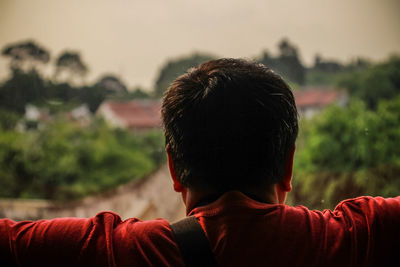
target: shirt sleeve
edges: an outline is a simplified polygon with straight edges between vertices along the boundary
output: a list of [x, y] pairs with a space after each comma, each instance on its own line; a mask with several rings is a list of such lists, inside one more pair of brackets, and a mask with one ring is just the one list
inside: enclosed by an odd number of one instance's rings
[[85, 265], [108, 266], [115, 266], [113, 247], [113, 229], [122, 222], [119, 216], [110, 212], [103, 212], [92, 218], [62, 218], [50, 220], [30, 221], [15, 222], [9, 219], [0, 219], [0, 266], [6, 266], [81, 266]]
[[398, 257], [400, 234], [400, 196], [393, 198], [371, 197], [359, 197], [354, 199], [341, 202], [336, 208], [334, 212], [343, 218], [347, 232], [347, 239], [349, 243], [349, 251], [353, 260], [352, 265], [363, 266], [391, 266], [396, 262], [400, 265], [400, 261]]
[[51, 220], [29, 221], [15, 222], [8, 219], [0, 219], [0, 266], [184, 266], [177, 246], [174, 240], [168, 221], [160, 219], [143, 222], [136, 218], [132, 218], [122, 221], [118, 215], [111, 212], [102, 212], [91, 218], [60, 218]]

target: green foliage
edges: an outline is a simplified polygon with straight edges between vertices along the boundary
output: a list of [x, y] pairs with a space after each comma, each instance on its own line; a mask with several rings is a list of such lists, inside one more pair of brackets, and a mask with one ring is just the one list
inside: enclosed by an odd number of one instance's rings
[[95, 86], [84, 86], [76, 90], [77, 93], [75, 97], [78, 99], [78, 102], [85, 103], [87, 103], [91, 112], [95, 112], [99, 106], [106, 98], [106, 92], [103, 88]]
[[268, 52], [264, 52], [261, 57], [255, 60], [261, 63], [272, 69], [281, 75], [287, 80], [291, 82], [296, 83], [302, 85], [305, 81], [306, 69], [303, 65], [299, 57], [297, 48], [286, 39], [282, 39], [278, 45], [280, 53], [277, 57], [271, 56]]
[[394, 196], [400, 194], [400, 142], [400, 97], [398, 97], [390, 101], [380, 101], [376, 112], [367, 109], [364, 103], [360, 101], [355, 101], [347, 108], [335, 106], [328, 109], [310, 121], [301, 121], [301, 135], [298, 139], [294, 170], [294, 192], [291, 198], [292, 203], [302, 203], [314, 208], [333, 208], [340, 200], [361, 195], [369, 195]]
[[365, 70], [370, 66], [370, 62], [367, 60], [362, 58], [358, 58], [354, 60], [347, 64], [342, 64], [337, 61], [331, 60], [327, 60], [323, 59], [320, 55], [316, 55], [314, 64], [311, 68], [307, 69], [306, 76], [306, 84], [314, 86], [331, 86], [335, 87], [343, 85], [342, 81], [350, 77], [354, 78], [354, 74]]
[[63, 51], [56, 60], [56, 68], [55, 77], [59, 76], [61, 72], [65, 72], [69, 74], [71, 80], [75, 75], [81, 76], [81, 77], [85, 75], [87, 73], [88, 69], [85, 63], [83, 62], [79, 53], [74, 51]]
[[128, 94], [130, 100], [131, 99], [146, 99], [150, 98], [150, 97], [149, 93], [148, 93], [139, 87], [137, 87], [137, 88]]
[[125, 84], [116, 76], [111, 74], [106, 74], [108, 75], [103, 75], [98, 81], [96, 84], [96, 87], [99, 87], [103, 89], [107, 94], [112, 95], [123, 95], [128, 93], [127, 88]]
[[127, 93], [111, 96], [108, 96], [108, 99], [110, 99], [118, 101], [127, 101], [135, 99], [150, 99], [151, 97], [151, 95], [145, 91], [138, 87], [132, 91], [128, 91]]
[[311, 69], [307, 71], [305, 84], [309, 85], [318, 86], [333, 86], [337, 84], [339, 79], [343, 76], [343, 73], [341, 72], [332, 73], [318, 70]]
[[33, 104], [51, 109], [55, 108], [53, 104], [58, 103], [64, 107], [71, 106], [75, 106], [83, 103], [87, 104], [92, 112], [95, 112], [97, 108], [106, 97], [107, 93], [105, 89], [97, 86], [90, 86], [74, 87], [67, 83], [54, 83], [50, 81], [44, 80], [38, 72], [34, 70], [27, 72], [17, 69], [13, 70], [12, 76], [0, 87], [0, 104], [2, 108], [12, 112], [23, 114], [25, 111], [25, 106], [28, 104]]
[[341, 87], [347, 88], [350, 94], [355, 97], [359, 98], [366, 102], [368, 107], [374, 109], [375, 109], [380, 99], [390, 99], [400, 94], [400, 56], [393, 56], [388, 60], [380, 64], [373, 65], [364, 70], [360, 70], [354, 73], [349, 73], [343, 77], [338, 81], [338, 85]]
[[155, 84], [155, 93], [154, 91], [156, 97], [161, 97], [165, 91], [175, 79], [179, 76], [183, 74], [190, 68], [198, 66], [200, 64], [213, 59], [213, 57], [209, 55], [203, 54], [199, 54], [195, 53], [187, 57], [182, 57], [175, 60], [170, 60], [167, 64], [162, 67]]
[[0, 128], [4, 130], [10, 130], [15, 128], [17, 123], [20, 118], [20, 117], [17, 113], [4, 109], [0, 109]]
[[150, 173], [165, 160], [163, 146], [163, 140], [161, 131], [137, 134], [129, 133], [120, 129], [116, 130], [110, 129], [102, 121], [98, 121], [89, 128], [80, 128], [70, 123], [56, 122], [47, 126], [44, 130], [24, 133], [0, 130], [0, 197], [41, 198], [60, 200], [68, 200], [103, 191], [134, 179], [140, 178]]
[[22, 114], [25, 110], [25, 105], [29, 103], [34, 103], [41, 102], [45, 99], [48, 94], [47, 88], [45, 82], [39, 74], [34, 70], [32, 70], [26, 73], [18, 69], [14, 69], [11, 78], [4, 83], [0, 88], [0, 106], [5, 109]]
[[28, 63], [28, 70], [32, 70], [35, 69], [35, 63], [47, 63], [50, 59], [50, 55], [48, 51], [33, 41], [29, 40], [28, 41], [24, 41], [8, 45], [4, 47], [2, 51], [2, 55], [10, 58], [10, 67], [12, 70], [21, 69], [26, 69]]
[[321, 56], [322, 55], [317, 54], [315, 57], [314, 61], [314, 65], [312, 69], [320, 72], [327, 73], [335, 73], [343, 69], [344, 67], [343, 65], [336, 61], [323, 59]]

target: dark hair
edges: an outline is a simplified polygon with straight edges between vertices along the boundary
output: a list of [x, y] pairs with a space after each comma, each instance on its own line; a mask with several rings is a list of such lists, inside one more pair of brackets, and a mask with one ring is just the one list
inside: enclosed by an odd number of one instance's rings
[[165, 93], [162, 108], [162, 115], [167, 149], [172, 157], [177, 178], [185, 186], [194, 189], [209, 189], [220, 192], [225, 192], [231, 190], [250, 190], [273, 184], [282, 179], [287, 156], [294, 146], [298, 131], [298, 116], [293, 95], [289, 87], [282, 78], [264, 65], [240, 59], [219, 59], [210, 61], [190, 70], [185, 74], [177, 78]]

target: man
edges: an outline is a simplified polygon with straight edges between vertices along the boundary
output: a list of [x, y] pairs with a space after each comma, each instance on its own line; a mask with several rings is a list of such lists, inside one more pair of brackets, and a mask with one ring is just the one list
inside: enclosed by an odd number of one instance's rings
[[[162, 111], [169, 165], [175, 191], [181, 193], [188, 215], [193, 215], [201, 224], [213, 253], [221, 266], [390, 266], [400, 262], [398, 258], [400, 234], [400, 197], [385, 199], [381, 198], [363, 197], [341, 202], [334, 211], [311, 211], [304, 207], [289, 207], [284, 204], [287, 192], [291, 190], [292, 165], [298, 128], [297, 113], [292, 92], [286, 83], [277, 75], [265, 66], [243, 60], [231, 59], [220, 59], [205, 63], [178, 78], [165, 94]], [[5, 219], [0, 221], [0, 252], [2, 265], [46, 265], [69, 266], [73, 265], [136, 266], [183, 266], [182, 258], [168, 222], [162, 219], [142, 222], [137, 219], [129, 219], [122, 222], [118, 215], [107, 211], [89, 219], [69, 218], [18, 223]]]

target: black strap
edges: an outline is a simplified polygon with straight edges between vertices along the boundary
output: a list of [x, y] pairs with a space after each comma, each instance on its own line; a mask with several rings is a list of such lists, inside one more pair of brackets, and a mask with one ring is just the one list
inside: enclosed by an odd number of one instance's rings
[[214, 255], [211, 250], [209, 243], [202, 228], [200, 224], [194, 216], [190, 216], [172, 224], [171, 225], [172, 232], [174, 235], [184, 261], [185, 265], [189, 267], [200, 266], [218, 266]]

